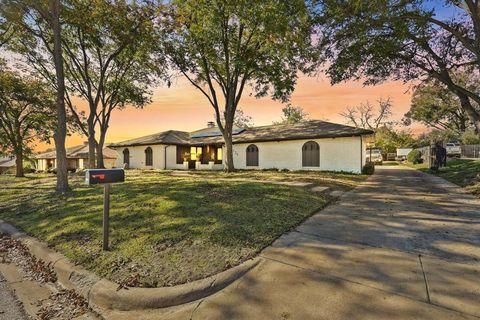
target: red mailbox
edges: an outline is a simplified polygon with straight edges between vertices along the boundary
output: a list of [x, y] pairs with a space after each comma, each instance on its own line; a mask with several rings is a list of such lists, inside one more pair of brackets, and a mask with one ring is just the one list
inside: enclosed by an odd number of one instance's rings
[[123, 169], [89, 169], [86, 171], [85, 180], [86, 184], [91, 185], [98, 184], [102, 184], [119, 183], [125, 181], [125, 173]]
[[103, 250], [108, 250], [109, 244], [109, 218], [110, 196], [110, 185], [113, 183], [119, 183], [125, 181], [125, 173], [123, 169], [89, 169], [86, 171], [85, 180], [86, 184], [91, 185], [99, 184], [104, 185], [104, 199], [103, 222]]

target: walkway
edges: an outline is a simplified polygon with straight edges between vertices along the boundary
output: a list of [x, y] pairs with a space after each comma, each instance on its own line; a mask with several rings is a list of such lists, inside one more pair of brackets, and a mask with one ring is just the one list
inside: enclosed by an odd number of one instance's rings
[[364, 184], [341, 198], [338, 202], [315, 215], [292, 232], [282, 237], [262, 252], [263, 262], [243, 278], [215, 295], [188, 305], [167, 310], [155, 310], [143, 319], [342, 319], [433, 319], [480, 319], [480, 201], [443, 180], [412, 169], [397, 166], [378, 168], [377, 173]]

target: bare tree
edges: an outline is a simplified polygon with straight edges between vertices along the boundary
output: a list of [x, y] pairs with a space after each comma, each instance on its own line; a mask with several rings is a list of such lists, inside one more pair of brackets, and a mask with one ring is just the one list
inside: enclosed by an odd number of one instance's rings
[[392, 102], [390, 98], [384, 99], [380, 98], [378, 101], [378, 108], [376, 108], [368, 101], [359, 105], [352, 107], [347, 107], [345, 111], [339, 114], [346, 119], [347, 123], [352, 125], [358, 128], [370, 129], [375, 131], [381, 127], [390, 127], [396, 123], [395, 121], [391, 121], [390, 119], [392, 115]]

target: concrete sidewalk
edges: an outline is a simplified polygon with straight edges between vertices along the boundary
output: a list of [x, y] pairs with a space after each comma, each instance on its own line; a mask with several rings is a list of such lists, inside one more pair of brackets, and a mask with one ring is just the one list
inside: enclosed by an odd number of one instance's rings
[[[240, 280], [214, 295], [182, 307], [142, 314], [141, 319], [380, 319], [480, 319], [480, 201], [441, 179], [405, 167], [379, 167], [376, 174], [363, 185], [342, 197], [340, 201], [315, 215], [292, 232], [284, 236], [262, 252], [263, 263]], [[119, 319], [120, 315], [111, 315]]]

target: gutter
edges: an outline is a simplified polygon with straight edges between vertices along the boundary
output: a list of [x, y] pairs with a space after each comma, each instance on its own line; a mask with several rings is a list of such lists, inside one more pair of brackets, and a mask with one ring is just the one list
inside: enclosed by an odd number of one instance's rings
[[363, 157], [363, 137], [364, 136], [360, 135], [360, 174], [362, 173]]
[[166, 145], [164, 149], [164, 170], [168, 169], [167, 168], [167, 148], [171, 145]]

